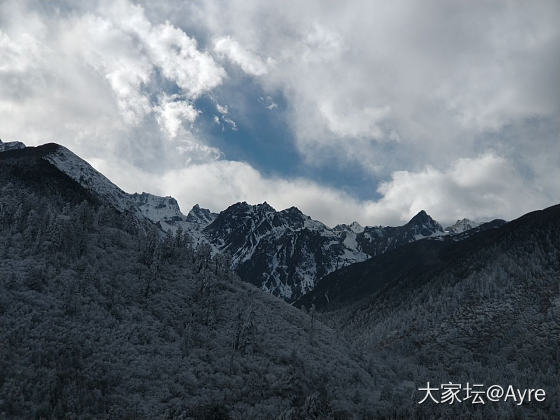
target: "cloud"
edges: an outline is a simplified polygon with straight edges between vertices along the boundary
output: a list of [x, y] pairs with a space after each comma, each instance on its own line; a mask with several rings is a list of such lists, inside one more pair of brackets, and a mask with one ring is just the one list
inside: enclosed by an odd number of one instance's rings
[[361, 204], [345, 193], [304, 179], [289, 179], [265, 177], [250, 165], [244, 162], [222, 160], [192, 165], [179, 169], [166, 171], [158, 180], [136, 167], [123, 165], [117, 166], [104, 158], [90, 161], [99, 171], [112, 173], [112, 180], [128, 191], [141, 191], [146, 190], [163, 195], [171, 195], [176, 198], [185, 214], [196, 202], [215, 211], [221, 211], [227, 205], [240, 201], [259, 203], [266, 201], [279, 210], [296, 205], [303, 211], [327, 223], [339, 223], [343, 213], [348, 217], [356, 216], [361, 219], [362, 213]]
[[[538, 179], [532, 182], [524, 178], [511, 162], [490, 152], [475, 158], [462, 158], [455, 161], [447, 168], [442, 171], [429, 166], [418, 172], [398, 171], [393, 173], [390, 180], [380, 185], [378, 190], [382, 197], [379, 201], [367, 204], [367, 212], [384, 220], [406, 220], [424, 208], [434, 217], [448, 223], [464, 217], [475, 219], [505, 218], [512, 219], [532, 210], [545, 207], [555, 200], [554, 192], [560, 193], [560, 181], [557, 181], [549, 195], [538, 191]], [[560, 180], [560, 170], [558, 169], [549, 175]]]
[[165, 128], [170, 138], [176, 138], [182, 126], [183, 121], [186, 121], [192, 124], [195, 120], [200, 112], [196, 109], [194, 107], [191, 102], [182, 100], [176, 95], [170, 97], [164, 94], [160, 100], [160, 104], [154, 108], [156, 115], [156, 119], [159, 125]]
[[240, 66], [245, 73], [255, 76], [261, 76], [267, 73], [268, 67], [273, 62], [270, 59], [265, 62], [255, 54], [242, 47], [238, 42], [228, 36], [217, 39], [214, 43], [214, 50], [220, 57], [226, 57], [234, 63]]
[[[380, 176], [389, 176], [395, 169], [393, 159], [387, 159], [387, 150], [399, 153], [401, 168], [451, 160], [461, 156], [475, 156], [485, 149], [478, 144], [480, 136], [498, 132], [511, 123], [535, 118], [556, 118], [560, 110], [560, 97], [557, 86], [560, 57], [559, 3], [550, 0], [537, 3], [472, 1], [444, 3], [439, 1], [415, 2], [352, 1], [336, 2], [325, 8], [321, 1], [262, 2], [249, 0], [205, 3], [196, 7], [197, 28], [222, 42], [219, 47], [239, 63], [252, 61], [234, 51], [244, 45], [251, 45], [251, 56], [273, 58], [274, 65], [248, 73], [259, 74], [259, 83], [271, 92], [280, 90], [286, 97], [288, 115], [286, 119], [295, 134], [297, 147], [308, 163], [319, 166], [332, 164], [332, 159], [359, 164]], [[386, 146], [399, 138], [399, 145]]]
[[228, 113], [228, 109], [227, 105], [221, 106], [223, 105], [217, 104], [216, 103], [216, 108], [220, 114], [226, 114]]
[[[466, 217], [473, 219], [515, 218], [526, 212], [546, 206], [551, 197], [536, 191], [534, 184], [527, 182], [507, 160], [492, 153], [487, 153], [473, 159], [458, 159], [442, 172], [429, 166], [418, 172], [398, 171], [393, 173], [390, 180], [380, 185], [378, 189], [382, 197], [378, 200], [359, 200], [342, 191], [300, 178], [290, 179], [264, 176], [250, 165], [243, 162], [221, 160], [191, 165], [185, 168], [166, 171], [158, 181], [134, 167], [118, 166], [118, 170], [111, 170], [117, 166], [101, 159], [91, 163], [103, 172], [111, 172], [115, 182], [130, 191], [148, 190], [157, 193], [176, 197], [183, 211], [187, 212], [196, 202], [215, 211], [224, 210], [224, 203], [247, 201], [254, 204], [266, 201], [278, 210], [295, 205], [305, 213], [331, 226], [354, 221], [369, 225], [397, 225], [405, 223], [422, 209], [444, 224]], [[556, 181], [555, 190], [560, 193], [560, 181]], [[560, 169], [553, 174], [560, 180]]]
[[[558, 70], [560, 66], [560, 5], [555, 1], [503, 3], [476, 0], [466, 5], [459, 2], [336, 2], [325, 8], [323, 2], [233, 0], [183, 3], [173, 0], [163, 3], [101, 0], [89, 3], [54, 1], [51, 9], [34, 2], [0, 1], [0, 138], [36, 144], [54, 140], [93, 162], [125, 189], [175, 195], [186, 210], [196, 202], [219, 211], [235, 201], [269, 202], [278, 208], [296, 205], [314, 217], [332, 224], [354, 220], [367, 224], [401, 224], [422, 208], [442, 221], [465, 217], [516, 217], [525, 211], [558, 202], [560, 173]], [[252, 106], [267, 107], [277, 123], [287, 125], [298, 154], [294, 166], [305, 166], [307, 179], [287, 173], [270, 176], [255, 170], [260, 165], [228, 160], [197, 124], [207, 110], [196, 107], [205, 94], [216, 104], [217, 123], [245, 135], [244, 123], [254, 117]], [[369, 175], [362, 181], [381, 198], [361, 200], [325, 184], [320, 173], [357, 164]], [[266, 144], [270, 133], [258, 132], [259, 144]], [[231, 91], [232, 87], [249, 85], [252, 89]]]
[[[168, 22], [152, 23], [146, 16], [142, 7], [123, 0], [113, 2], [99, 1], [89, 10], [78, 9], [69, 11], [63, 8], [53, 15], [25, 7], [13, 1], [3, 2], [2, 13], [6, 18], [0, 27], [0, 54], [3, 63], [0, 68], [0, 110], [11, 117], [2, 122], [2, 136], [12, 138], [21, 138], [32, 145], [49, 140], [56, 140], [87, 156], [111, 151], [137, 139], [137, 129], [141, 127], [153, 136], [152, 142], [165, 144], [166, 140], [181, 137], [182, 149], [193, 150], [183, 144], [197, 142], [203, 148], [207, 146], [202, 138], [194, 136], [190, 131], [190, 126], [199, 114], [193, 104], [198, 97], [220, 85], [226, 74], [224, 69], [216, 63], [210, 54], [199, 49], [196, 40]], [[153, 130], [153, 124], [159, 125], [159, 133]]]

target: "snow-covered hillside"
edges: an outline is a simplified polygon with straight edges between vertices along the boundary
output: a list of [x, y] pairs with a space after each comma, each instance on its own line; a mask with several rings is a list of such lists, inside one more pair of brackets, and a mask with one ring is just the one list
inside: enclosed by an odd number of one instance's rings
[[[162, 197], [144, 192], [131, 194], [126, 193], [82, 159], [63, 146], [49, 144], [44, 146], [24, 149], [32, 153], [38, 151], [41, 157], [97, 197], [104, 203], [135, 218], [147, 219], [157, 225], [164, 232], [171, 231], [174, 235], [180, 228], [195, 246], [208, 245], [211, 253], [226, 253], [231, 255], [232, 266], [242, 279], [288, 301], [293, 301], [312, 290], [323, 277], [336, 270], [381, 254], [411, 242], [426, 238], [442, 238], [453, 234], [459, 239], [465, 236], [465, 230], [474, 224], [466, 219], [449, 228], [447, 232], [423, 210], [404, 225], [396, 227], [362, 227], [359, 223], [341, 224], [332, 228], [304, 214], [295, 206], [278, 212], [267, 203], [251, 205], [244, 202], [235, 204], [218, 214], [195, 205], [187, 215], [183, 214], [176, 200], [171, 196]], [[9, 150], [22, 149], [23, 145], [9, 146]]]
[[118, 187], [84, 160], [79, 157], [63, 146], [58, 146], [52, 152], [45, 154], [44, 159], [51, 163], [61, 171], [85, 188], [95, 193], [102, 199], [120, 211], [135, 209], [135, 204], [130, 195], [126, 193]]

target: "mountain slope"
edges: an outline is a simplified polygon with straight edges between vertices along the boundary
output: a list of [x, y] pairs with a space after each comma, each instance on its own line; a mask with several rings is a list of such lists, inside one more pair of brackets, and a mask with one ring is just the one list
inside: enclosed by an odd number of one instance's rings
[[28, 147], [18, 142], [17, 147], [10, 147], [0, 154], [0, 159], [7, 161], [18, 160], [27, 166], [38, 165], [45, 169], [45, 163], [48, 163], [73, 180], [94, 196], [101, 202], [114, 208], [120, 212], [127, 212], [133, 217], [140, 219], [144, 218], [158, 225], [164, 232], [168, 230], [175, 232], [180, 226], [184, 231], [191, 232], [193, 236], [216, 217], [207, 210], [195, 206], [194, 212], [204, 213], [204, 217], [191, 215], [183, 216], [176, 201], [173, 197], [162, 197], [147, 193], [136, 194], [127, 194], [84, 160], [63, 146], [54, 143], [50, 143], [35, 147]]
[[407, 224], [397, 227], [366, 227], [362, 233], [358, 236], [357, 240], [361, 248], [370, 256], [375, 256], [399, 247], [405, 244], [428, 237], [436, 237], [444, 234], [443, 228], [423, 210], [422, 210], [410, 220]]
[[481, 252], [487, 247], [493, 248], [498, 244], [505, 247], [510, 245], [510, 235], [519, 236], [521, 231], [529, 234], [527, 225], [538, 224], [540, 229], [545, 229], [539, 224], [551, 223], [554, 228], [554, 217], [560, 210], [560, 206], [555, 206], [540, 212], [533, 212], [507, 224], [500, 219], [481, 225], [482, 229], [473, 229], [472, 234], [467, 235], [463, 232], [462, 240], [456, 240], [457, 236], [443, 236], [433, 240], [428, 238], [406, 244], [362, 263], [341, 269], [327, 276], [314, 291], [299, 300], [298, 304], [307, 305], [315, 304], [318, 309], [351, 303], [386, 289], [396, 287], [402, 283], [408, 286], [420, 285], [435, 275], [453, 268], [461, 267], [465, 260], [473, 259], [472, 255]]
[[560, 333], [560, 204], [540, 211], [533, 212], [500, 227], [473, 234], [463, 240], [421, 240], [330, 274], [313, 291], [296, 302], [296, 306], [316, 306], [322, 320], [343, 333], [347, 339], [359, 345], [363, 354], [379, 354], [387, 351], [415, 366], [407, 375], [415, 383], [471, 383], [545, 389], [547, 396], [546, 401], [513, 408], [506, 404], [476, 408], [469, 404], [450, 407], [428, 405], [415, 407], [410, 414], [422, 418], [460, 418], [470, 416], [477, 418], [553, 418], [560, 408], [560, 382], [558, 340]]
[[[195, 246], [209, 246], [212, 253], [227, 253], [231, 255], [232, 266], [242, 279], [288, 301], [292, 302], [314, 288], [324, 276], [338, 269], [367, 259], [425, 237], [438, 238], [446, 235], [441, 226], [422, 210], [406, 224], [398, 227], [363, 227], [356, 223], [349, 225], [339, 225], [332, 229], [304, 214], [294, 207], [278, 212], [266, 203], [254, 206], [243, 203], [234, 204], [218, 215], [196, 205], [186, 216], [181, 211], [174, 197], [161, 197], [147, 193], [127, 194], [83, 160], [64, 147], [53, 143], [33, 148], [23, 148], [19, 144], [2, 154], [6, 157], [35, 156], [43, 167], [46, 161], [76, 182], [101, 202], [114, 208], [120, 212], [128, 212], [132, 224], [146, 219], [156, 224], [164, 232], [184, 232]], [[453, 236], [457, 240], [467, 237], [472, 230]], [[480, 225], [479, 230], [486, 228]]]
[[321, 223], [313, 220], [294, 207], [278, 212], [266, 203], [253, 206], [246, 203], [237, 203], [219, 214], [214, 221], [203, 230], [204, 237], [221, 252], [229, 252], [232, 256], [233, 266], [241, 278], [287, 300], [293, 300], [314, 287], [317, 280], [337, 267], [365, 260], [367, 255], [348, 244], [347, 238], [355, 233], [334, 231]]
[[339, 340], [333, 330], [295, 308], [237, 279], [220, 255], [212, 257], [205, 248], [192, 249], [182, 236], [160, 236], [153, 224], [143, 218], [131, 225], [130, 212], [121, 212], [43, 158], [56, 147], [50, 146], [0, 154], [0, 353], [0, 418], [175, 418], [220, 419], [272, 418], [299, 419], [314, 415], [324, 418], [358, 415], [362, 418], [388, 408], [388, 401], [382, 402], [376, 384], [389, 378], [397, 379], [381, 365], [367, 366], [359, 356], [347, 352], [347, 343]]
[[[278, 212], [266, 203], [253, 206], [243, 202], [231, 206], [222, 212], [201, 231], [202, 235], [218, 252], [228, 252], [232, 257], [233, 266], [242, 279], [258, 286], [290, 302], [294, 301], [316, 287], [326, 275], [343, 267], [362, 262], [373, 256], [379, 255], [420, 239], [427, 238], [443, 240], [459, 240], [468, 237], [472, 231], [468, 231], [455, 235], [450, 235], [424, 211], [420, 212], [405, 225], [397, 227], [362, 227], [356, 223], [349, 225], [338, 225], [332, 229], [321, 223], [310, 218], [294, 207]], [[476, 228], [480, 231], [499, 227], [499, 220], [494, 223], [482, 225]]]

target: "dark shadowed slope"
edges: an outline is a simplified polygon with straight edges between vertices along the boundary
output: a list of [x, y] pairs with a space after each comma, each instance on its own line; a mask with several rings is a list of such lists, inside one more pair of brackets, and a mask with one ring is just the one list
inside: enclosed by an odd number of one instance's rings
[[[361, 348], [362, 354], [377, 355], [389, 353], [398, 360], [407, 360], [398, 370], [414, 384], [472, 383], [544, 389], [547, 395], [546, 401], [515, 406], [511, 403], [487, 404], [483, 407], [470, 404], [409, 406], [410, 417], [434, 418], [556, 418], [560, 410], [560, 206], [530, 213], [499, 228], [478, 233], [460, 242], [422, 240], [362, 263], [331, 274], [310, 294], [297, 303], [309, 307], [314, 303], [321, 312], [321, 319]], [[417, 391], [413, 397], [420, 401], [421, 394]]]
[[468, 271], [483, 263], [476, 255], [482, 255], [483, 251], [498, 248], [503, 252], [512, 247], [525, 245], [529, 247], [532, 240], [546, 241], [552, 237], [560, 222], [560, 204], [540, 211], [535, 211], [504, 225], [498, 220], [487, 224], [487, 229], [476, 228], [463, 240], [455, 242], [454, 237], [418, 240], [364, 262], [345, 267], [325, 277], [314, 290], [296, 302], [296, 306], [310, 306], [314, 304], [319, 310], [328, 310], [369, 298], [378, 293], [386, 293], [390, 290], [411, 289], [420, 286], [442, 272], [453, 272], [459, 275], [466, 275]]

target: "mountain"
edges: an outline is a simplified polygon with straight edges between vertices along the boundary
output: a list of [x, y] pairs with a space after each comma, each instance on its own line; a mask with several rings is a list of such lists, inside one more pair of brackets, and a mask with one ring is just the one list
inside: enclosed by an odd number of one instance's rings
[[360, 248], [370, 256], [376, 256], [411, 242], [428, 237], [437, 237], [444, 235], [444, 231], [440, 224], [433, 220], [423, 209], [411, 219], [407, 224], [397, 227], [366, 227], [361, 234], [358, 235], [357, 240]]
[[209, 210], [201, 208], [196, 204], [186, 216], [182, 213], [176, 200], [171, 196], [162, 197], [143, 192], [140, 194], [132, 194], [132, 198], [135, 206], [145, 218], [155, 223], [165, 232], [170, 231], [175, 234], [179, 229], [188, 234], [193, 242], [197, 244], [202, 242], [208, 243], [201, 235], [201, 230], [215, 219], [217, 215]]
[[[186, 234], [194, 245], [207, 245], [213, 253], [227, 253], [231, 255], [232, 267], [242, 279], [290, 302], [294, 301], [314, 288], [324, 276], [338, 269], [367, 259], [423, 238], [439, 238], [452, 233], [446, 231], [424, 211], [420, 212], [405, 225], [397, 227], [362, 227], [356, 221], [349, 225], [342, 224], [332, 228], [312, 219], [294, 207], [278, 212], [267, 203], [251, 205], [244, 202], [235, 204], [218, 214], [195, 205], [186, 216], [182, 213], [176, 200], [172, 197], [162, 197], [147, 193], [131, 194], [126, 193], [82, 159], [63, 146], [51, 143], [33, 148], [11, 147], [6, 156], [26, 156], [33, 154], [44, 163], [49, 163], [76, 182], [104, 203], [121, 212], [127, 212], [133, 223], [146, 219], [156, 224], [164, 232], [176, 233], [179, 229]], [[458, 235], [454, 231], [456, 241], [466, 236], [465, 231]]]
[[356, 247], [356, 234], [351, 231], [336, 231], [310, 218], [294, 207], [278, 212], [268, 204], [250, 205], [244, 202], [235, 204], [220, 213], [202, 232], [205, 238], [219, 251], [231, 254], [233, 266], [241, 278], [291, 302], [314, 287], [317, 280], [339, 267], [365, 260], [368, 256]]
[[187, 222], [201, 227], [201, 229], [205, 227], [214, 221], [218, 214], [214, 213], [207, 209], [202, 208], [197, 204], [192, 208], [187, 215], [186, 220]]
[[48, 162], [82, 186], [96, 195], [103, 201], [120, 211], [128, 210], [138, 212], [132, 197], [114, 184], [85, 161], [64, 147], [53, 143], [34, 148], [33, 152], [40, 154], [41, 158]]
[[420, 211], [406, 225], [395, 227], [362, 227], [356, 221], [349, 225], [341, 224], [331, 228], [310, 218], [294, 207], [278, 212], [267, 203], [252, 206], [244, 202], [235, 204], [222, 212], [201, 231], [201, 236], [218, 252], [226, 252], [232, 255], [232, 266], [242, 279], [290, 302], [294, 301], [316, 287], [328, 273], [398, 248], [406, 244], [426, 238], [437, 240], [463, 240], [472, 233], [498, 227], [505, 221], [498, 220], [478, 226], [474, 229], [454, 234], [447, 232], [424, 211]]
[[436, 237], [444, 234], [442, 227], [423, 211], [419, 213], [406, 225], [399, 227], [361, 227], [356, 221], [350, 225], [338, 225], [332, 229], [320, 222], [312, 219], [294, 207], [278, 212], [268, 204], [250, 205], [244, 202], [232, 205], [217, 216], [214, 221], [201, 231], [207, 241], [220, 252], [231, 253], [233, 266], [241, 278], [291, 302], [313, 289], [325, 275], [338, 269], [367, 259], [371, 256], [379, 254], [424, 237]]
[[[280, 418], [284, 419], [373, 417], [378, 412], [389, 413], [389, 402], [381, 399], [378, 384], [399, 381], [380, 361], [368, 366], [360, 355], [348, 351], [348, 343], [341, 341], [333, 330], [309, 315], [237, 278], [220, 254], [210, 255], [208, 247], [193, 248], [182, 235], [163, 235], [154, 223], [136, 213], [141, 210], [156, 219], [177, 211], [174, 200], [146, 195], [125, 196], [55, 144], [0, 153], [0, 383], [0, 419], [39, 418], [156, 418], [213, 419]], [[139, 207], [120, 211], [116, 206], [127, 206], [133, 198]]]
[[[495, 219], [488, 222], [480, 223], [473, 222], [476, 226], [462, 230], [463, 226], [462, 226], [454, 231], [447, 231], [447, 227], [445, 232], [450, 234], [445, 239], [450, 239], [454, 241], [460, 241], [465, 239], [478, 233], [483, 231], [495, 229], [501, 227], [507, 223], [504, 219]], [[462, 220], [468, 220], [467, 218]], [[468, 223], [467, 227], [470, 225]]]
[[474, 228], [480, 225], [481, 223], [474, 222], [468, 219], [464, 218], [465, 219], [457, 220], [456, 223], [445, 228], [445, 231], [450, 233], [453, 234], [461, 233]]
[[[450, 267], [460, 267], [464, 260], [469, 260], [471, 254], [478, 252], [486, 246], [495, 247], [498, 238], [503, 241], [502, 237], [520, 222], [518, 221], [507, 223], [500, 218], [459, 234], [427, 237], [401, 245], [376, 256], [364, 262], [340, 269], [326, 276], [314, 290], [297, 301], [297, 305], [315, 305], [317, 309], [321, 309], [350, 304], [402, 283], [410, 285], [421, 284], [438, 273], [449, 272]], [[425, 221], [430, 221], [425, 213], [420, 216]], [[415, 218], [411, 221], [414, 226], [419, 218]], [[519, 219], [531, 218], [531, 214]], [[560, 208], [552, 207], [549, 211]], [[398, 228], [388, 228], [393, 230]]]
[[[330, 228], [293, 208], [277, 211], [268, 204], [237, 203], [217, 215], [196, 205], [185, 217], [172, 197], [125, 193], [73, 153], [55, 144], [25, 148], [17, 147], [0, 153], [0, 418], [76, 418], [295, 419], [406, 418], [554, 418], [560, 410], [558, 337], [560, 333], [560, 205], [534, 212], [513, 221], [494, 220], [461, 233], [448, 234], [423, 211], [401, 227], [362, 227], [355, 223]], [[493, 384], [546, 391], [545, 401], [501, 401], [476, 405], [467, 399], [455, 404], [419, 404], [428, 381], [442, 391], [446, 383], [485, 388]], [[293, 306], [262, 291], [262, 277], [249, 284], [251, 277], [270, 269], [270, 261], [278, 261], [269, 285], [292, 274]], [[297, 298], [302, 283], [314, 275], [316, 283], [309, 293]], [[360, 253], [365, 260], [336, 268], [334, 261], [351, 261]], [[318, 268], [333, 269], [316, 282]], [[237, 272], [247, 276], [243, 282], [231, 269], [232, 263]], [[371, 258], [361, 244], [370, 247]]]
[[[327, 275], [315, 289], [295, 302], [297, 307], [315, 308], [320, 318], [343, 334], [348, 341], [358, 343], [365, 354], [377, 354], [387, 351], [414, 366], [407, 376], [415, 383], [446, 383], [451, 380], [455, 383], [511, 384], [515, 387], [530, 388], [533, 383], [546, 390], [547, 400], [541, 404], [533, 404], [513, 415], [530, 418], [553, 418], [560, 408], [559, 388], [560, 382], [558, 343], [560, 331], [560, 241], [560, 204], [543, 210], [532, 212], [508, 223], [497, 222], [494, 227], [473, 233], [458, 242], [452, 235], [437, 240], [425, 239], [414, 242]], [[421, 418], [513, 418], [507, 407], [485, 408], [481, 411], [469, 407], [453, 408], [433, 405], [429, 407], [417, 407], [413, 412]]]
[[[193, 209], [194, 213], [184, 216], [181, 212], [177, 202], [173, 197], [162, 197], [147, 193], [135, 194], [126, 193], [88, 163], [63, 146], [54, 143], [50, 143], [35, 147], [26, 147], [22, 143], [18, 143], [17, 147], [11, 147], [0, 155], [4, 161], [11, 160], [19, 160], [29, 166], [36, 165], [43, 167], [48, 163], [73, 180], [94, 196], [101, 202], [112, 207], [121, 212], [127, 212], [133, 217], [141, 219], [145, 218], [155, 223], [164, 231], [170, 230], [174, 232], [181, 226], [185, 230], [198, 230], [212, 220], [215, 215], [206, 210], [202, 210], [197, 206]], [[198, 212], [207, 213], [202, 219], [194, 214]]]

